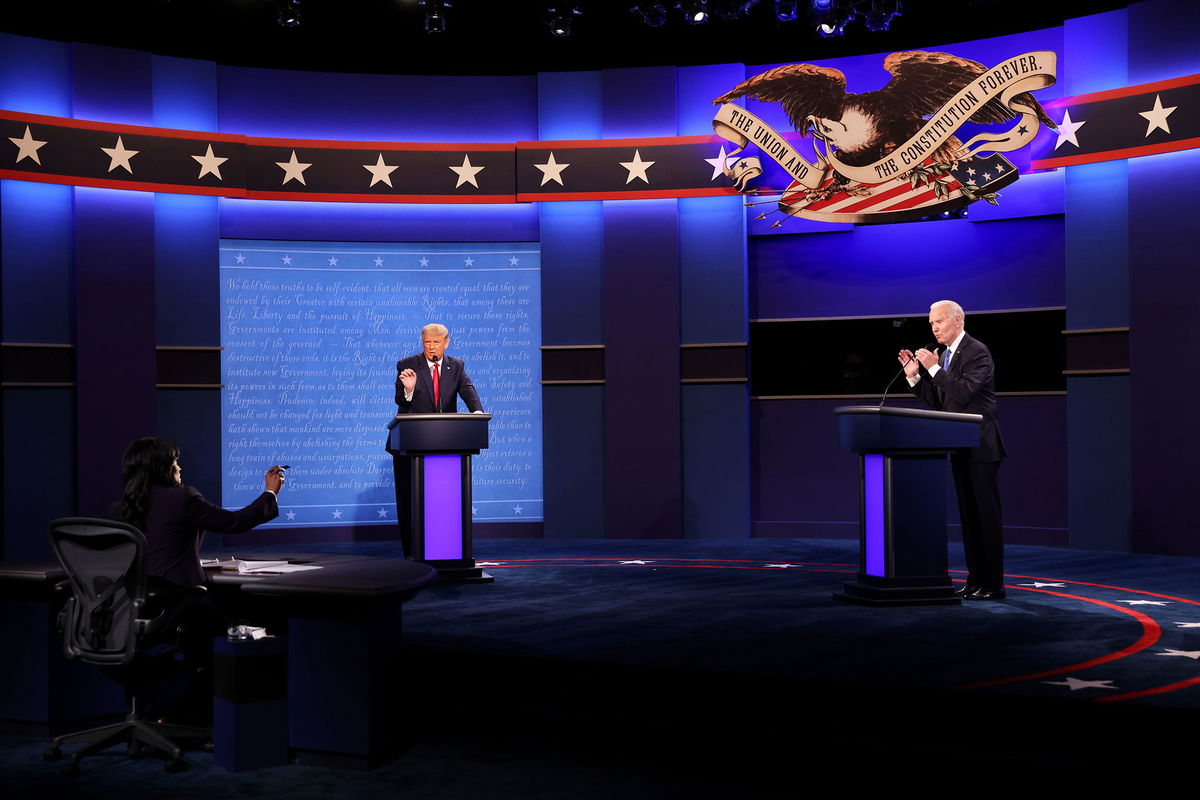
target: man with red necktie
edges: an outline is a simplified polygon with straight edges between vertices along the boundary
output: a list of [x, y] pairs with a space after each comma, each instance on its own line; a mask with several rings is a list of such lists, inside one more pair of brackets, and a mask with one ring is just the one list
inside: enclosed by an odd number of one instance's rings
[[444, 356], [450, 342], [450, 333], [444, 325], [433, 323], [424, 326], [421, 333], [422, 352], [398, 361], [395, 400], [400, 413], [457, 413], [457, 397], [462, 398], [469, 411], [483, 413], [482, 404], [461, 359]]

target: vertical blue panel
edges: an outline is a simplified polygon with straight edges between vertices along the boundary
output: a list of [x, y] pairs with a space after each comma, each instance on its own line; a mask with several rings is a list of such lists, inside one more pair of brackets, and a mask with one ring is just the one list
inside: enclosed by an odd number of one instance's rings
[[432, 455], [423, 457], [423, 487], [425, 558], [429, 560], [457, 560], [463, 558], [462, 480], [462, 459], [466, 456], [454, 455]]
[[154, 121], [156, 126], [177, 129], [207, 131], [217, 131], [216, 65], [211, 62], [162, 56], [152, 56], [153, 78], [152, 88]]
[[215, 197], [167, 194], [155, 194], [155, 271], [157, 344], [163, 345], [215, 346], [219, 344], [218, 323], [219, 316], [218, 253], [218, 203]]
[[3, 341], [10, 342], [69, 343], [72, 331], [72, 229], [73, 195], [71, 187], [18, 181], [0, 180], [0, 230], [2, 234], [3, 316]]
[[543, 389], [543, 414], [545, 493], [544, 529], [546, 537], [595, 539], [605, 537], [604, 486], [604, 388], [599, 386], [548, 386]]
[[[156, 433], [176, 441], [181, 450], [180, 463], [184, 482], [195, 487], [213, 503], [218, 503], [221, 496], [220, 423], [220, 392], [212, 389], [159, 389], [156, 393]], [[265, 473], [268, 464], [263, 464], [260, 472]]]
[[592, 202], [537, 203], [541, 216], [543, 342], [548, 345], [595, 344], [601, 342], [603, 313], [602, 298], [604, 259], [604, 224], [602, 203]]
[[677, 70], [674, 66], [604, 70], [603, 75], [603, 124], [604, 138], [662, 137], [676, 135]]
[[1067, 417], [1069, 495], [1068, 504], [1070, 545], [1074, 547], [1129, 552], [1132, 548], [1131, 534], [1130, 393], [1130, 378], [1126, 376], [1068, 378]]
[[679, 200], [680, 228], [680, 306], [681, 338], [684, 343], [724, 342], [745, 342], [747, 338], [747, 303], [745, 219], [740, 197], [714, 197], [710, 198], [683, 198]]
[[0, 33], [0, 108], [22, 112], [65, 117], [71, 116], [71, 97], [69, 45], [59, 42], [53, 42]]
[[685, 67], [678, 69], [678, 136], [709, 135], [713, 134], [712, 119], [717, 110], [711, 101], [741, 83], [746, 76], [745, 65], [738, 63]]
[[1200, 7], [1190, 0], [1156, 0], [1152, 2], [1130, 4], [1128, 11], [1130, 68], [1129, 83], [1134, 84], [1154, 82], [1200, 73], [1200, 49], [1195, 45], [1200, 37]]
[[73, 90], [73, 116], [80, 119], [95, 120], [124, 124], [154, 126], [151, 55], [147, 53], [94, 45], [76, 43], [71, 45]]
[[154, 194], [78, 187], [75, 191], [76, 325], [79, 511], [86, 515], [101, 515], [110, 502], [120, 497], [120, 459], [126, 445], [136, 437], [153, 434], [155, 427]]
[[750, 534], [750, 458], [748, 407], [748, 387], [744, 384], [726, 385], [689, 385], [682, 387], [681, 408], [683, 475], [683, 515], [684, 535], [688, 538], [748, 538]]
[[1182, 177], [1200, 175], [1200, 149], [1129, 160], [1130, 250], [1135, 259], [1131, 267], [1130, 294], [1130, 336], [1134, 550], [1181, 555], [1200, 555], [1200, 541], [1193, 533], [1200, 511], [1200, 494], [1195, 490], [1194, 461], [1200, 442], [1200, 417], [1190, 411], [1191, 399], [1200, 396], [1200, 372], [1191, 366], [1189, 355], [1200, 351], [1200, 318], [1196, 313], [1196, 299], [1200, 294], [1200, 272], [1196, 268], [1195, 208], [1200, 208], [1200, 184]]
[[74, 459], [74, 399], [69, 389], [4, 389], [3, 394], [3, 434], [4, 447], [3, 548], [0, 557], [7, 560], [39, 560], [52, 558], [47, 535], [47, 522], [53, 518], [72, 515], [75, 510], [74, 484], [72, 466]]
[[679, 288], [677, 203], [673, 200], [605, 201], [604, 342], [606, 346], [605, 430], [605, 512], [609, 537], [666, 538], [681, 536], [681, 475], [679, 337]]
[[864, 529], [863, 554], [864, 566], [866, 574], [881, 577], [886, 576], [886, 555], [885, 526], [886, 514], [885, 504], [884, 457], [880, 454], [867, 454], [862, 456], [863, 482], [863, 505], [862, 512]]
[[1129, 318], [1129, 203], [1127, 181], [1128, 161], [1120, 161], [1074, 166], [1067, 169], [1066, 184], [1068, 214], [1065, 218], [1067, 326], [1070, 330], [1128, 325]]
[[1058, 80], [1064, 97], [1109, 90], [1127, 85], [1127, 9], [1120, 9], [1109, 12], [1065, 20], [1063, 27], [1063, 51], [1060, 55]]
[[539, 112], [538, 119], [538, 138], [542, 140], [570, 140], [602, 138], [601, 72], [570, 72], [566, 73], [543, 73], [538, 76]]

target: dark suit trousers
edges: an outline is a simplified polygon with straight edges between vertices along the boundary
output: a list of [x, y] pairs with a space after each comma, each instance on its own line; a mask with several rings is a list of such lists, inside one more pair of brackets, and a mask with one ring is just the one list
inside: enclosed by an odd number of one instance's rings
[[1000, 498], [998, 486], [998, 472], [1001, 462], [971, 462], [969, 455], [953, 455], [951, 461], [960, 513], [964, 550], [969, 574], [968, 582], [988, 590], [996, 590], [1003, 587], [1003, 542]]

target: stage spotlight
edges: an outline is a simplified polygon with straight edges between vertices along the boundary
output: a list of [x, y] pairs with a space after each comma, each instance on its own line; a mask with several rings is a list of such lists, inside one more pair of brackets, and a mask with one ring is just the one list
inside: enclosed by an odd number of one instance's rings
[[452, 7], [452, 3], [447, 0], [419, 0], [419, 5], [426, 9], [424, 28], [427, 33], [441, 33], [446, 31], [446, 10]]
[[724, 20], [735, 21], [749, 14], [750, 11], [760, 0], [710, 0], [713, 6], [715, 15]]
[[630, 7], [631, 13], [640, 17], [643, 23], [648, 27], [660, 27], [666, 23], [667, 19], [667, 11], [663, 4], [659, 2], [652, 3], [644, 3]]
[[709, 17], [708, 6], [707, 0], [691, 0], [688, 2], [678, 2], [675, 7], [683, 11], [686, 19], [689, 24], [702, 24], [708, 21]]
[[828, 15], [820, 21], [816, 27], [817, 34], [822, 38], [829, 38], [843, 35], [847, 20], [833, 15]]
[[810, 7], [813, 12], [817, 14], [825, 14], [829, 12], [834, 5], [834, 0], [810, 0]]
[[776, 19], [781, 22], [786, 22], [796, 20], [799, 14], [798, 0], [776, 0]]
[[301, 0], [276, 0], [275, 4], [277, 24], [281, 27], [288, 28], [294, 28], [300, 26], [301, 22]]
[[546, 22], [553, 36], [566, 38], [570, 36], [571, 32], [572, 17], [581, 15], [582, 11], [578, 5], [573, 5], [561, 9], [554, 7], [547, 8], [548, 17]]

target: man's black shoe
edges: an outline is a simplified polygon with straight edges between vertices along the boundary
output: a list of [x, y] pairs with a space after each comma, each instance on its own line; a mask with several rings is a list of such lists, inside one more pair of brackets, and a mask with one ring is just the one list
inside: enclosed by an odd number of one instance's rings
[[968, 594], [962, 595], [965, 600], [1004, 600], [1006, 597], [1005, 589], [987, 590], [980, 588]]
[[954, 595], [961, 598], [979, 591], [981, 587], [970, 583], [966, 583], [954, 589]]

